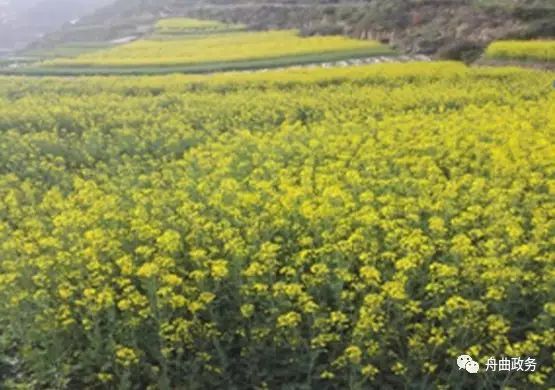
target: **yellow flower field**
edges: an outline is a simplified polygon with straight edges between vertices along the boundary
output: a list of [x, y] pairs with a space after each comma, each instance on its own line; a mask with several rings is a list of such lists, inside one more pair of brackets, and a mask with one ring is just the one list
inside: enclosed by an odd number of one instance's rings
[[239, 32], [186, 37], [182, 39], [158, 40], [144, 40], [136, 41], [126, 45], [82, 55], [75, 58], [63, 58], [45, 62], [46, 66], [102, 67], [148, 66], [157, 65], [166, 66], [187, 65], [218, 62], [241, 61], [303, 55], [340, 52], [365, 51], [370, 55], [374, 51], [385, 51], [384, 47], [377, 42], [357, 40], [339, 36], [324, 36], [303, 38], [298, 36], [296, 31]]
[[486, 57], [493, 59], [509, 59], [524, 60], [547, 61], [555, 61], [555, 40], [532, 40], [530, 41], [498, 41], [491, 44], [486, 51]]
[[[555, 95], [551, 86], [555, 73], [516, 69], [468, 68], [461, 64], [445, 62], [377, 65], [343, 69], [296, 70], [202, 76], [43, 78], [0, 78], [0, 387], [8, 389], [276, 389], [519, 388], [549, 388], [554, 373], [555, 266], [553, 233], [555, 228]], [[539, 366], [534, 373], [469, 373], [460, 372], [454, 360], [463, 352], [472, 355], [482, 368], [489, 357], [535, 357]]]

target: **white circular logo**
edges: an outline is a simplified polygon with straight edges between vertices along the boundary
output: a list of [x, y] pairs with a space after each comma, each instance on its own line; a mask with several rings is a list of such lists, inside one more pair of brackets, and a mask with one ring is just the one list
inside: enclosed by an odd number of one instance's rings
[[473, 360], [471, 356], [467, 355], [460, 355], [457, 359], [457, 365], [459, 368], [459, 370], [465, 369], [468, 372], [474, 374], [478, 372], [479, 370], [479, 364], [475, 361]]

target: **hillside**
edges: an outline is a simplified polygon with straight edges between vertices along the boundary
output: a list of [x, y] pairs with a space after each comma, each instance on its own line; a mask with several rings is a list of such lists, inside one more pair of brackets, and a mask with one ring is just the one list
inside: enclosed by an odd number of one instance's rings
[[68, 25], [34, 44], [33, 48], [51, 47], [71, 41], [105, 41], [148, 33], [157, 19], [168, 16], [189, 16], [245, 24], [251, 29], [286, 28], [299, 28], [306, 35], [342, 34], [365, 39], [376, 39], [394, 46], [408, 53], [438, 54], [447, 58], [470, 55], [495, 39], [555, 36], [555, 3], [549, 0], [385, 0], [354, 1], [328, 0], [249, 1], [209, 0], [119, 0], [114, 3], [82, 19], [76, 25]]

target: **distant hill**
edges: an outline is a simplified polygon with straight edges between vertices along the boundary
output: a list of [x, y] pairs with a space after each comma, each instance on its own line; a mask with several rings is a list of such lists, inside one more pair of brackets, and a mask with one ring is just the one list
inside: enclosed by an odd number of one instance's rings
[[299, 28], [304, 35], [323, 34], [343, 34], [361, 38], [376, 39], [388, 43], [408, 53], [437, 54], [449, 58], [471, 56], [492, 40], [506, 38], [555, 36], [555, 1], [550, 0], [301, 0], [116, 0], [111, 4], [83, 18], [76, 25], [67, 25], [37, 41], [32, 47], [38, 48], [51, 47], [69, 42], [97, 42], [147, 34], [157, 19], [170, 16], [187, 16], [245, 24], [252, 29], [285, 28]]
[[73, 21], [82, 16], [91, 13], [96, 9], [107, 5], [113, 2], [113, 0], [13, 0], [7, 1], [0, 1], [0, 53], [23, 48], [28, 44], [39, 39], [44, 35], [59, 29], [66, 23]]

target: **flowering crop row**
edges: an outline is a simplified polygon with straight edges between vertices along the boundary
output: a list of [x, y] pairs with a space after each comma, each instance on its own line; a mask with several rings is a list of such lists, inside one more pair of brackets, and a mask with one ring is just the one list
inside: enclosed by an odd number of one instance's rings
[[[0, 388], [185, 388], [189, 389], [228, 388], [451, 388], [548, 387], [553, 374], [554, 328], [554, 182], [555, 96], [550, 85], [554, 73], [512, 69], [470, 69], [455, 63], [379, 65], [346, 69], [198, 76], [56, 79], [0, 78]], [[535, 356], [539, 366], [534, 373], [466, 375], [453, 363], [460, 353], [468, 353], [483, 365], [489, 356]]]
[[555, 61], [555, 40], [533, 40], [529, 41], [498, 41], [491, 44], [486, 51], [486, 57], [493, 59], [510, 59], [523, 60], [548, 61], [552, 62]]

